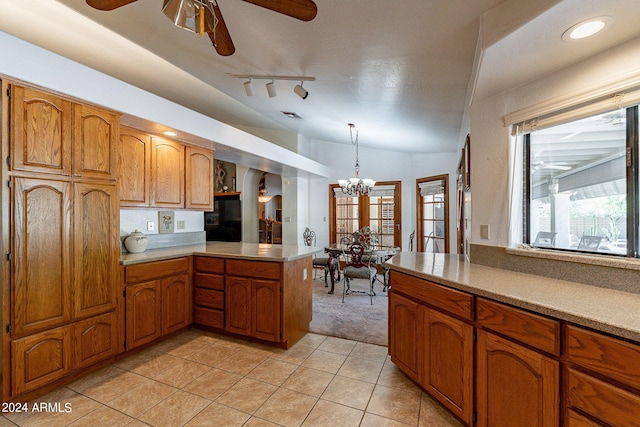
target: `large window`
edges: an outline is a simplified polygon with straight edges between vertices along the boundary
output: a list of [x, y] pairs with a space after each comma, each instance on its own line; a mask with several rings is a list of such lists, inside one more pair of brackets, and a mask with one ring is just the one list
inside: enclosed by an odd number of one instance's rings
[[342, 237], [347, 236], [363, 227], [368, 226], [379, 234], [381, 245], [396, 246], [401, 246], [401, 204], [400, 200], [401, 184], [398, 180], [391, 182], [378, 182], [369, 196], [352, 196], [343, 194], [340, 188], [337, 184], [330, 185], [330, 204], [331, 210], [330, 239], [332, 244], [338, 243]]
[[525, 188], [528, 214], [525, 220], [525, 241], [537, 247], [637, 257], [638, 212], [638, 175], [637, 171], [638, 129], [638, 107], [631, 107], [589, 117], [530, 132], [524, 137], [525, 157]]

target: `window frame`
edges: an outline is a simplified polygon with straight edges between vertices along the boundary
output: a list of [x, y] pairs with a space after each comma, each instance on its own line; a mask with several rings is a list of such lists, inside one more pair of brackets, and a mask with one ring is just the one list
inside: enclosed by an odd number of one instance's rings
[[[401, 201], [402, 185], [402, 181], [379, 181], [375, 185], [384, 186], [395, 185], [394, 196], [394, 209], [393, 207], [395, 225], [394, 230], [394, 246], [402, 247], [402, 205]], [[339, 189], [339, 184], [329, 184], [329, 243], [333, 245], [340, 243], [336, 241], [337, 226], [336, 222], [337, 218], [337, 205], [335, 195], [335, 189]], [[358, 201], [358, 229], [370, 225], [370, 196], [360, 196], [355, 197]], [[382, 214], [379, 219], [382, 220]]]
[[[639, 153], [639, 136], [640, 131], [639, 112], [639, 105], [633, 105], [625, 107], [626, 113], [626, 139], [625, 143], [626, 149], [626, 200], [627, 254], [618, 254], [606, 252], [597, 252], [563, 248], [543, 248], [547, 250], [594, 256], [610, 256], [626, 258], [639, 258], [640, 228], [640, 194]], [[523, 134], [523, 191], [522, 240], [524, 244], [532, 245], [531, 228], [531, 197], [532, 193], [531, 164], [531, 134], [536, 129], [532, 129]]]

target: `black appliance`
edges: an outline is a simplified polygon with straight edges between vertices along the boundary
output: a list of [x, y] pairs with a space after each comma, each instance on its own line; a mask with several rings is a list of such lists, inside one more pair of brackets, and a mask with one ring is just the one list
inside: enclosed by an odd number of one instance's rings
[[214, 212], [204, 212], [204, 224], [207, 241], [215, 241], [238, 242], [242, 241], [242, 228], [241, 217], [242, 213], [240, 195], [231, 195], [225, 196], [217, 195], [214, 200]]

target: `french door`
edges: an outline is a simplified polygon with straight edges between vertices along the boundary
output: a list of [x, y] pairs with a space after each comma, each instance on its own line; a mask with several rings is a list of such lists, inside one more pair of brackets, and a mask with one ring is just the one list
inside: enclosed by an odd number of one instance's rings
[[386, 182], [378, 182], [369, 196], [355, 196], [344, 194], [337, 184], [330, 184], [329, 192], [330, 202], [330, 244], [339, 243], [341, 238], [347, 236], [363, 227], [368, 226], [380, 236], [380, 244], [390, 246], [401, 246], [401, 236], [402, 232], [401, 219], [401, 181], [388, 181]]
[[416, 247], [418, 252], [449, 253], [449, 211], [448, 188], [448, 175], [440, 175], [431, 177], [416, 179], [417, 215], [417, 243]]

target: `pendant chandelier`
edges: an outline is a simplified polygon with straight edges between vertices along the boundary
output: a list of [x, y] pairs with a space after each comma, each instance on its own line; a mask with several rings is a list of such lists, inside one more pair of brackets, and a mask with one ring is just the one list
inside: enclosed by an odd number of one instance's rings
[[360, 168], [358, 156], [358, 132], [356, 129], [355, 141], [354, 139], [353, 132], [355, 125], [351, 123], [348, 123], [352, 145], [355, 145], [356, 149], [355, 173], [354, 177], [347, 179], [339, 179], [338, 182], [344, 194], [353, 195], [369, 195], [370, 191], [374, 188], [376, 181], [366, 178], [362, 180], [359, 176], [359, 170]]

